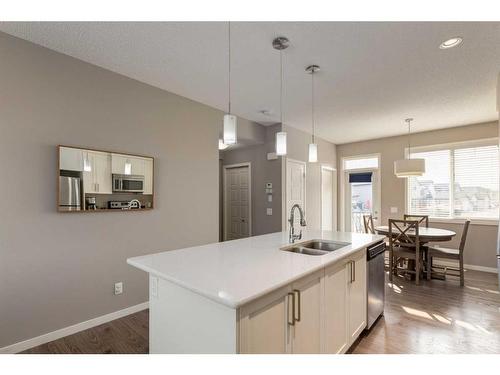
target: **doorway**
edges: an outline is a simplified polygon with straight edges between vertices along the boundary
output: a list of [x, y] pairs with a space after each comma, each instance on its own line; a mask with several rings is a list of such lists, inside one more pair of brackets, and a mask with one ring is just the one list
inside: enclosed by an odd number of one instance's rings
[[[307, 212], [305, 207], [306, 201], [306, 163], [301, 161], [287, 158], [286, 161], [286, 197], [285, 212], [283, 216], [285, 230], [289, 230], [289, 224], [288, 219], [292, 205], [298, 204], [303, 210], [306, 216]], [[300, 220], [299, 215], [295, 215], [295, 222], [298, 226]]]
[[336, 209], [335, 205], [336, 199], [336, 179], [336, 170], [329, 166], [322, 165], [321, 168], [321, 221], [320, 226], [322, 230], [334, 231], [337, 230], [336, 215]]
[[223, 167], [223, 200], [224, 204], [223, 211], [224, 230], [223, 237], [225, 241], [248, 237], [251, 236], [252, 221], [251, 220], [251, 163], [243, 163], [239, 164], [227, 165]]
[[364, 233], [363, 215], [368, 214], [372, 215], [375, 227], [380, 224], [380, 186], [379, 169], [359, 169], [344, 172], [344, 214], [345, 218], [344, 223], [344, 230], [353, 232]]

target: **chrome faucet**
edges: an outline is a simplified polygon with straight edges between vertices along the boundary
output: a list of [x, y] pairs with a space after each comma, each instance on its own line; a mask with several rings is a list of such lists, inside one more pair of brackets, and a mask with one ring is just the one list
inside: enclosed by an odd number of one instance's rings
[[306, 226], [306, 222], [304, 217], [304, 213], [302, 209], [299, 205], [300, 204], [294, 204], [291, 209], [290, 214], [290, 216], [288, 222], [290, 223], [289, 236], [289, 241], [290, 243], [294, 243], [296, 239], [300, 240], [302, 237], [302, 231], [301, 229], [298, 235], [295, 234], [294, 225], [294, 212], [296, 208], [299, 210], [300, 218], [300, 224], [303, 228], [304, 227]]
[[139, 209], [141, 208], [141, 204], [139, 200], [137, 199], [132, 199], [128, 204], [127, 210], [128, 209], [139, 208]]

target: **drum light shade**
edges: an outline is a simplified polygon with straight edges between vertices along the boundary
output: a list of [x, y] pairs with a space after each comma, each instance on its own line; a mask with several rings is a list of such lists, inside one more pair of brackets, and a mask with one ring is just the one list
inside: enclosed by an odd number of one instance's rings
[[236, 116], [229, 114], [225, 114], [224, 116], [223, 133], [223, 138], [224, 144], [228, 145], [237, 143], [237, 120]]
[[422, 176], [425, 172], [425, 159], [401, 159], [403, 160], [398, 160], [394, 162], [394, 172], [397, 177], [402, 178], [410, 177], [415, 176]]
[[309, 144], [309, 162], [312, 163], [316, 163], [318, 160], [317, 156], [318, 150], [317, 144], [316, 143], [313, 143]]
[[277, 133], [276, 134], [276, 155], [283, 156], [287, 154], [287, 133], [285, 132], [279, 132]]

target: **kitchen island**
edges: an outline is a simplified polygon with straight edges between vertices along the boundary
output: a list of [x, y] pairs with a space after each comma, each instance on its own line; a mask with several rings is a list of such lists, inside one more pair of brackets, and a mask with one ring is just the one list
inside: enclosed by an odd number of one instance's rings
[[296, 245], [315, 239], [342, 243], [342, 247], [322, 255], [310, 255], [281, 250], [290, 246], [287, 232], [282, 232], [136, 257], [126, 260], [129, 264], [149, 273], [150, 331], [150, 353], [344, 353], [366, 327], [366, 248], [382, 240], [384, 236], [343, 232], [317, 231], [305, 231], [303, 237]]

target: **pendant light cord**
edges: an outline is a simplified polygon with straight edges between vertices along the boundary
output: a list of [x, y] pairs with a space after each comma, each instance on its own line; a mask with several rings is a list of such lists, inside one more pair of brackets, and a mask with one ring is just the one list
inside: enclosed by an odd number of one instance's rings
[[229, 20], [228, 23], [228, 72], [228, 77], [229, 75], [228, 84], [228, 114], [231, 114], [231, 24]]
[[282, 55], [283, 51], [284, 50], [280, 49], [280, 122], [283, 130], [283, 59]]
[[315, 102], [314, 97], [314, 76], [315, 72], [314, 67], [311, 73], [311, 83], [312, 81], [311, 88], [311, 93], [312, 103], [311, 108], [312, 108], [311, 112], [312, 120], [312, 142], [314, 145], [315, 141], [315, 124], [314, 120], [315, 116], [315, 110], [314, 106]]

